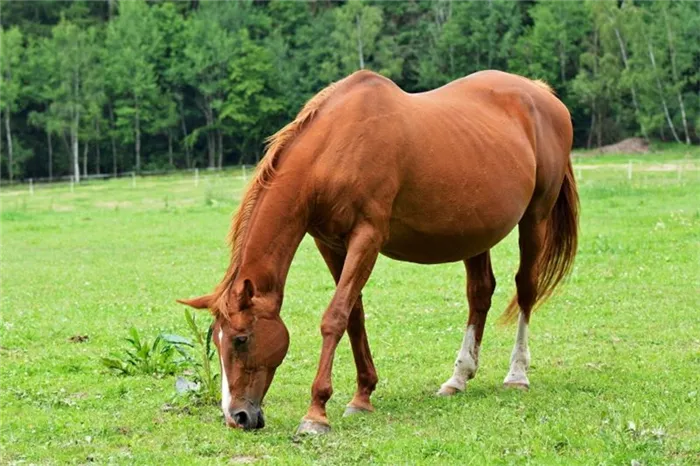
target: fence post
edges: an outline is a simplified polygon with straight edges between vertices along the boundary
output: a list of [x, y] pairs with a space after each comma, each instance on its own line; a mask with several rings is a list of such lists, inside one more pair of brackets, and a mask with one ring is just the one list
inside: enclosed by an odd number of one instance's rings
[[632, 180], [632, 171], [633, 173], [632, 162], [630, 161], [628, 161], [628, 165], [627, 170], [628, 180]]
[[33, 180], [31, 177], [29, 180], [29, 191], [30, 195], [33, 195], [34, 193]]
[[244, 163], [242, 166], [242, 173], [244, 181], [244, 182], [248, 182], [247, 181], [246, 167]]
[[199, 172], [198, 168], [195, 168], [194, 171], [194, 183], [195, 187], [197, 187], [199, 182]]
[[71, 175], [70, 180], [70, 192], [73, 193], [74, 191], [74, 177], [75, 176]]
[[135, 188], [136, 186], [136, 181], [135, 172], [133, 171], [131, 172], [132, 180], [132, 187]]

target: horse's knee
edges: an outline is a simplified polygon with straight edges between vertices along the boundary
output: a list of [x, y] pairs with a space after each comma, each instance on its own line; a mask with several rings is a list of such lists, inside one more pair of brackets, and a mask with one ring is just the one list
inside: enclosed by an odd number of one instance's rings
[[325, 381], [318, 381], [313, 384], [312, 389], [312, 397], [314, 401], [319, 402], [324, 405], [331, 397], [333, 393], [333, 389], [331, 385]]
[[374, 391], [378, 382], [378, 376], [374, 370], [368, 370], [364, 372], [357, 375], [358, 385], [363, 388], [367, 389], [370, 392]]
[[328, 316], [323, 318], [320, 328], [321, 333], [324, 340], [328, 338], [339, 341], [345, 331], [348, 327], [348, 323], [347, 319], [343, 319], [339, 317], [333, 316]]

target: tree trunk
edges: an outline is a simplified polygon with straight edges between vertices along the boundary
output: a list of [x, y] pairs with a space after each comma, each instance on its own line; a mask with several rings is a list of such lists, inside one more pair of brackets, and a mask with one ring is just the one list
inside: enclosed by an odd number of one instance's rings
[[209, 160], [208, 167], [213, 170], [216, 166], [216, 154], [215, 141], [213, 133], [212, 134], [214, 124], [213, 111], [208, 100], [205, 102], [206, 108], [205, 114], [208, 130], [207, 129], [208, 152]]
[[[676, 59], [675, 48], [673, 44], [673, 38], [671, 29], [668, 20], [668, 16], [664, 8], [664, 18], [667, 31], [667, 37], [671, 62], [672, 74], [675, 83], [677, 86], [679, 80], [676, 65]], [[684, 102], [680, 88], [677, 91], [677, 97], [681, 113], [686, 145], [690, 145], [691, 143]]]
[[222, 131], [218, 129], [217, 133], [218, 145], [217, 143], [218, 157], [218, 169], [220, 170], [222, 169], [223, 161], [223, 138]]
[[111, 20], [113, 16], [114, 7], [116, 2], [116, 0], [108, 0], [108, 16], [109, 20]]
[[167, 134], [168, 144], [168, 156], [169, 164], [171, 168], [174, 167], [173, 154], [172, 138], [172, 134], [170, 130]]
[[141, 170], [141, 136], [140, 121], [139, 108], [137, 104], [136, 108], [135, 119], [135, 159], [136, 164], [135, 171], [140, 174]]
[[108, 106], [108, 109], [110, 121], [110, 127], [111, 129], [110, 134], [112, 153], [113, 176], [116, 177], [118, 173], [117, 154], [116, 145], [116, 141], [114, 135], [114, 128], [115, 124], [113, 110], [111, 102]]
[[96, 168], [95, 172], [99, 175], [101, 173], [101, 169], [100, 165], [101, 165], [100, 142], [100, 130], [99, 119], [97, 118], [95, 119], [96, 131], [96, 143], [95, 147], [96, 153]]
[[77, 122], [78, 118], [76, 117], [71, 129], [72, 158], [73, 172], [74, 179], [76, 183], [80, 183], [79, 153], [79, 144], [77, 131]]
[[[630, 88], [632, 96], [633, 104], [635, 109], [635, 113], [637, 117], [637, 121], [640, 126], [641, 131], [644, 139], [648, 141], [649, 139], [648, 135], [644, 126], [640, 121], [640, 117], [641, 113], [639, 104], [637, 98], [636, 89], [634, 85], [631, 85]], [[617, 39], [619, 45], [624, 66], [626, 70], [629, 70], [629, 63], [624, 42], [618, 28], [614, 26], [614, 31], [616, 35]]]
[[9, 108], [5, 108], [5, 129], [7, 141], [8, 153], [8, 169], [9, 181], [12, 182], [14, 174], [13, 163], [13, 144], [11, 131], [10, 112]]
[[[181, 125], [183, 133], [183, 139], [187, 140], [188, 133], [187, 129], [184, 108], [183, 99], [178, 99], [179, 106], [180, 110], [180, 115]], [[186, 165], [187, 169], [192, 167], [191, 161], [191, 157], [189, 145], [186, 142], [184, 145], [185, 147]]]
[[679, 143], [681, 143], [681, 141], [677, 134], [671, 118], [670, 114], [665, 98], [663, 94], [663, 87], [657, 73], [657, 69], [652, 47], [651, 42], [647, 41], [649, 55], [652, 66], [655, 76], [658, 90], [668, 125], [675, 140]]
[[587, 141], [587, 149], [591, 148], [593, 134], [594, 134], [596, 122], [596, 112], [595, 105], [593, 105], [591, 112], [591, 121], [589, 131], [589, 135]]
[[215, 145], [215, 140], [212, 133], [208, 131], [207, 135], [208, 155], [208, 169], [214, 169], [216, 165], [215, 164], [216, 160]]
[[88, 154], [89, 142], [90, 141], [86, 140], [84, 145], [83, 158], [83, 177], [87, 178], [88, 174], [87, 169], [87, 158]]
[[47, 135], [48, 157], [48, 169], [49, 181], [52, 181], [53, 175], [53, 151], [52, 136], [51, 132], [47, 130]]
[[363, 50], [362, 31], [362, 27], [361, 23], [360, 14], [358, 13], [356, 17], [356, 21], [358, 37], [358, 49], [359, 63], [360, 69], [364, 69], [365, 65]]

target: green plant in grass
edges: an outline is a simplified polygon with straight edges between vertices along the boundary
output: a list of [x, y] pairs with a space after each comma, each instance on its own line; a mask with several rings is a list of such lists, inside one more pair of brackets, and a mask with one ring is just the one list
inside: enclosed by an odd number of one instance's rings
[[176, 346], [166, 340], [159, 334], [152, 342], [142, 337], [134, 326], [129, 329], [129, 337], [124, 339], [129, 343], [129, 347], [119, 354], [113, 354], [109, 357], [103, 357], [102, 362], [104, 366], [121, 374], [126, 375], [142, 374], [160, 376], [171, 375], [175, 373], [182, 361], [177, 360], [178, 351]]
[[[176, 389], [179, 395], [186, 395], [186, 400], [204, 404], [216, 404], [219, 400], [217, 385], [218, 374], [213, 372], [211, 363], [216, 352], [211, 344], [212, 334], [212, 325], [200, 330], [194, 313], [185, 311], [185, 320], [190, 334], [190, 338], [174, 334], [160, 333], [152, 342], [141, 336], [136, 328], [132, 327], [129, 331], [129, 337], [125, 339], [130, 346], [121, 353], [102, 358], [103, 366], [123, 375], [135, 375], [139, 374], [152, 375], [160, 377], [182, 373], [176, 380]], [[190, 381], [185, 377], [191, 377]]]
[[219, 402], [219, 395], [217, 387], [218, 374], [213, 373], [211, 363], [215, 355], [215, 351], [211, 344], [213, 328], [212, 324], [202, 329], [198, 326], [195, 314], [187, 309], [184, 315], [192, 341], [177, 335], [163, 335], [164, 339], [174, 346], [182, 356], [192, 380], [188, 380], [183, 377], [178, 377], [176, 388], [179, 394], [185, 394], [191, 400], [204, 404], [215, 404]]

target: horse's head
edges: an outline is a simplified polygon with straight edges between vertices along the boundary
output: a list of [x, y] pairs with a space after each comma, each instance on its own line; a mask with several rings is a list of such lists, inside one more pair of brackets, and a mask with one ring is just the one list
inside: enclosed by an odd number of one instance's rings
[[280, 304], [278, 300], [257, 294], [251, 280], [237, 281], [227, 290], [227, 294], [215, 300], [213, 294], [179, 302], [199, 309], [211, 309], [215, 317], [213, 332], [213, 339], [220, 355], [222, 388], [222, 408], [227, 426], [248, 429], [262, 428], [264, 424], [261, 403], [271, 383], [277, 367], [281, 364], [288, 350], [289, 340], [288, 332], [279, 314]]

